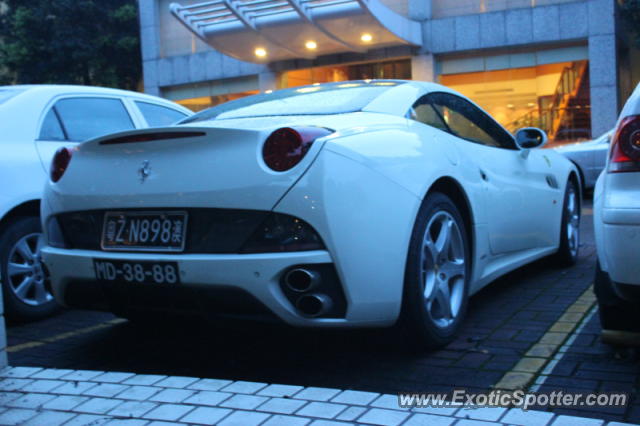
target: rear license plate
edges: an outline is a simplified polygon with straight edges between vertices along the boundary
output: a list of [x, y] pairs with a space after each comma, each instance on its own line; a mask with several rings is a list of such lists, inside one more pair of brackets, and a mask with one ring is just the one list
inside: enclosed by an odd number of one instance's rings
[[187, 221], [187, 213], [182, 211], [172, 212], [106, 212], [104, 218], [101, 246], [104, 251], [144, 251], [167, 252], [183, 252], [185, 245], [185, 241]]
[[132, 262], [119, 260], [103, 259], [93, 259], [96, 280], [102, 282], [122, 282], [148, 284], [180, 284], [178, 262], [172, 262], [138, 261]]

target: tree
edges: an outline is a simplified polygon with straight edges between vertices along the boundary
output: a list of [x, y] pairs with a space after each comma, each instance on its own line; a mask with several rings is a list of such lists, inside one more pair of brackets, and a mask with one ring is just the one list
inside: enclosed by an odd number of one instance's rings
[[619, 2], [620, 4], [620, 15], [625, 22], [628, 29], [634, 38], [633, 41], [636, 48], [640, 48], [640, 0], [624, 0]]
[[7, 69], [3, 83], [33, 84], [44, 83], [95, 85], [133, 89], [137, 87], [141, 77], [141, 64], [137, 7], [135, 0], [5, 0], [5, 10], [0, 16], [0, 69]]

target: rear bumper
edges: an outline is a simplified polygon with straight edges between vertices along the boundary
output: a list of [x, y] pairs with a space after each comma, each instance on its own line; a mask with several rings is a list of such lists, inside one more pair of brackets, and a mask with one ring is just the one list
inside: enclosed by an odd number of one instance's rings
[[[50, 272], [54, 295], [58, 301], [66, 305], [119, 312], [134, 310], [148, 310], [171, 311], [209, 316], [275, 317], [293, 326], [324, 327], [378, 326], [390, 325], [384, 314], [378, 311], [366, 313], [359, 309], [357, 316], [349, 314], [352, 306], [350, 302], [343, 318], [311, 318], [303, 315], [295, 308], [291, 298], [283, 289], [281, 284], [283, 275], [295, 265], [317, 265], [318, 269], [333, 263], [328, 251], [318, 251], [240, 255], [236, 254], [188, 254], [108, 253], [101, 251], [61, 249], [46, 246], [42, 251], [43, 258]], [[178, 263], [181, 284], [175, 286], [125, 283], [127, 282], [97, 283], [93, 262], [93, 258], [131, 261], [169, 261]]]
[[600, 226], [598, 250], [601, 261], [613, 282], [622, 284], [635, 285], [640, 285], [640, 209], [622, 209], [602, 208], [600, 216], [601, 223], [595, 226]]

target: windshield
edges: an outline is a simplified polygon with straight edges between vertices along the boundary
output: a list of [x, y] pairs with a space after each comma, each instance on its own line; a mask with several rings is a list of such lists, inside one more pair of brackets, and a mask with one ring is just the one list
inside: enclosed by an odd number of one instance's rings
[[0, 88], [0, 105], [4, 103], [26, 90], [27, 89], [7, 88]]
[[216, 119], [222, 119], [290, 115], [313, 115], [336, 114], [360, 111], [374, 99], [390, 88], [405, 83], [400, 81], [377, 81], [355, 81], [306, 86], [286, 89], [247, 97], [232, 101], [210, 108], [182, 121], [181, 124]]

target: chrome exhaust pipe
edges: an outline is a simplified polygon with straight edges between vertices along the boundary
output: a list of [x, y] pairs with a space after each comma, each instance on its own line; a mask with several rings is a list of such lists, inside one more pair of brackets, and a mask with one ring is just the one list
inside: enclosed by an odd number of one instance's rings
[[291, 269], [285, 276], [284, 281], [290, 290], [300, 293], [306, 292], [314, 288], [320, 282], [319, 276], [316, 272], [301, 268]]
[[316, 317], [325, 313], [331, 309], [332, 305], [332, 300], [327, 295], [321, 294], [313, 294], [309, 295], [304, 295], [299, 298], [296, 303], [296, 308], [306, 316], [311, 317]]

